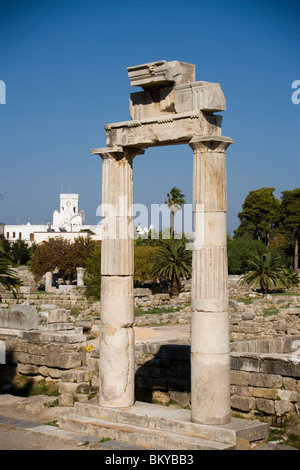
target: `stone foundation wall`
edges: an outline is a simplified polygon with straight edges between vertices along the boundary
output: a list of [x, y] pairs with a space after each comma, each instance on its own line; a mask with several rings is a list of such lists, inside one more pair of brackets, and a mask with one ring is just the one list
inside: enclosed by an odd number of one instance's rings
[[54, 305], [43, 305], [39, 313], [34, 305], [15, 305], [10, 309], [0, 309], [0, 339], [5, 346], [5, 359], [4, 364], [0, 365], [0, 376], [2, 384], [12, 382], [15, 376], [19, 374], [25, 375], [36, 380], [44, 378], [48, 380], [60, 382], [63, 378], [65, 371], [76, 370], [85, 364], [86, 348], [86, 338], [82, 328], [76, 326], [70, 320], [68, 310], [59, 308]]
[[[276, 417], [284, 418], [291, 412], [299, 414], [300, 406], [300, 337], [291, 336], [269, 340], [262, 340], [234, 345], [235, 351], [231, 352], [231, 405], [232, 411], [252, 417], [262, 414], [269, 418]], [[167, 344], [163, 345], [150, 343], [136, 346], [136, 398], [146, 401], [156, 400], [165, 404], [173, 400], [184, 407], [190, 406], [190, 345]], [[257, 352], [243, 352], [243, 347], [251, 349]]]
[[[232, 410], [250, 417], [260, 414], [283, 417], [293, 411], [297, 413], [300, 407], [300, 364], [300, 320], [299, 296], [286, 295], [262, 297], [248, 291], [230, 299], [231, 357], [231, 396]], [[57, 382], [60, 395], [60, 404], [72, 406], [75, 400], [82, 401], [97, 393], [99, 385], [99, 305], [96, 309], [89, 309], [89, 320], [82, 316], [76, 321], [70, 317], [70, 310], [43, 303], [39, 306], [40, 312], [33, 305], [16, 305], [10, 308], [0, 309], [1, 323], [0, 340], [5, 342], [7, 363], [5, 367], [0, 365], [2, 379], [4, 369], [10, 373], [24, 374], [34, 378], [44, 378]], [[136, 371], [136, 399], [167, 403], [173, 400], [184, 407], [190, 405], [190, 344], [148, 343], [135, 345]], [[144, 315], [135, 319], [135, 326], [154, 326], [174, 323], [191, 323], [191, 309], [189, 305], [177, 312]], [[171, 301], [161, 293], [162, 297], [156, 299], [162, 307]], [[140, 291], [136, 297], [144, 302], [150, 301], [144, 291]], [[265, 315], [265, 311], [275, 306], [277, 310], [272, 314]], [[245, 294], [250, 303], [245, 303]], [[187, 289], [183, 294], [190, 294]], [[242, 294], [243, 301], [238, 300]], [[23, 316], [17, 313], [23, 312]]]

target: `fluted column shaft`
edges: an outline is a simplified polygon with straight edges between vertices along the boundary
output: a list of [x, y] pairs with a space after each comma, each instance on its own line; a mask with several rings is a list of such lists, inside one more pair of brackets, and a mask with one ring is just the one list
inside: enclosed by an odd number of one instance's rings
[[192, 421], [207, 424], [223, 424], [230, 421], [230, 370], [228, 302], [227, 282], [228, 274], [227, 268], [226, 215], [227, 207], [225, 153], [227, 147], [232, 143], [232, 139], [219, 136], [209, 136], [207, 137], [194, 137], [190, 142], [193, 152], [193, 199], [194, 231], [195, 237], [193, 250], [192, 269], [192, 313], [191, 336], [191, 393]]
[[99, 153], [103, 160], [102, 183], [102, 225], [103, 229], [101, 251], [101, 315], [100, 328], [99, 401], [101, 406], [108, 407], [126, 407], [134, 404], [134, 357], [135, 345], [133, 325], [134, 321], [134, 307], [133, 284], [134, 262], [133, 215], [132, 210], [133, 198], [132, 162], [135, 155], [145, 152], [133, 149], [127, 151], [120, 148], [115, 149], [102, 149]]

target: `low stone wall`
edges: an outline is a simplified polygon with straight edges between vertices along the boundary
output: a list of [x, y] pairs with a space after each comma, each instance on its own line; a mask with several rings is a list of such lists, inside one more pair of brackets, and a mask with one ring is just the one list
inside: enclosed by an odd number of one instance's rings
[[65, 290], [56, 289], [53, 293], [43, 291], [39, 292], [27, 292], [27, 286], [21, 288], [21, 291], [16, 299], [11, 293], [1, 293], [2, 301], [0, 304], [0, 310], [9, 308], [13, 305], [17, 304], [21, 305], [25, 303], [36, 306], [37, 308], [41, 308], [44, 305], [54, 304], [58, 307], [68, 309], [74, 308], [81, 309], [87, 309], [94, 303], [86, 298], [82, 287], [75, 287], [74, 285], [72, 290], [68, 291], [68, 285]]
[[[283, 419], [292, 412], [299, 414], [300, 404], [300, 337], [292, 336], [267, 340], [267, 339], [248, 342], [233, 343], [233, 350], [231, 354], [231, 410], [251, 418], [262, 414], [271, 420], [279, 417]], [[149, 343], [136, 346], [136, 393], [138, 399], [147, 401], [156, 400], [166, 404], [172, 400], [184, 407], [190, 405], [190, 345], [158, 344]]]
[[36, 378], [44, 378], [55, 381], [60, 381], [65, 371], [75, 369], [82, 366], [85, 362], [85, 353], [86, 337], [83, 333], [83, 329], [74, 325], [70, 320], [68, 310], [59, 308], [54, 305], [43, 305], [39, 313], [33, 305], [15, 305], [10, 309], [0, 309], [0, 339], [5, 346], [5, 359], [4, 364], [0, 365], [2, 382], [8, 379], [12, 381], [14, 375], [19, 374], [27, 375]]
[[300, 407], [300, 336], [285, 336], [271, 339], [264, 339], [253, 341], [245, 341], [232, 344], [231, 361], [231, 382], [232, 390], [231, 405], [233, 409], [243, 413], [250, 417], [256, 414], [262, 414], [283, 419], [292, 411], [299, 415]]
[[[257, 299], [256, 294], [248, 305], [235, 299], [230, 300], [232, 410], [250, 417], [255, 416], [260, 413], [270, 417], [285, 417], [291, 412], [298, 412], [300, 407], [300, 353], [299, 296], [283, 296], [277, 298], [276, 303], [279, 308], [276, 314], [264, 316], [264, 311], [274, 304], [274, 298]], [[1, 367], [2, 378], [4, 370], [27, 375], [31, 377], [57, 381], [62, 405], [72, 406], [75, 400], [84, 401], [97, 392], [99, 385], [99, 316], [90, 315], [90, 322], [80, 318], [71, 322], [70, 311], [54, 305], [41, 304], [39, 312], [33, 305], [16, 305], [8, 309], [0, 309], [0, 340], [5, 343], [7, 364]], [[190, 344], [144, 342], [136, 345], [136, 399], [141, 400], [167, 403], [172, 400], [184, 407], [190, 404]], [[192, 309], [188, 306], [177, 312], [144, 315], [135, 319], [135, 326], [154, 326], [172, 323], [190, 323]]]

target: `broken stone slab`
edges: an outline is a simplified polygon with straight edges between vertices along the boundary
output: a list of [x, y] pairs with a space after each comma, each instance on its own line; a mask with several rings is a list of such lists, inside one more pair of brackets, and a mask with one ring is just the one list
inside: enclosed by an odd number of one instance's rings
[[130, 110], [130, 115], [133, 120], [137, 120], [154, 117], [162, 117], [171, 113], [175, 114], [200, 110], [211, 113], [226, 110], [226, 102], [225, 97], [221, 89], [220, 84], [201, 81], [187, 84], [180, 85], [173, 87], [164, 87], [148, 91], [133, 93], [130, 94], [129, 106]]
[[66, 371], [63, 371], [61, 375], [61, 380], [64, 382], [79, 383], [83, 383], [90, 382], [93, 376], [93, 369], [91, 368], [79, 368], [77, 369], [70, 370]]
[[176, 61], [171, 61], [162, 60], [134, 66], [127, 67], [129, 81], [130, 79], [131, 86], [137, 86], [146, 89], [169, 85], [187, 83], [195, 81], [195, 65], [175, 60]]
[[48, 305], [46, 309], [45, 307], [47, 306], [41, 306], [44, 307], [40, 312], [39, 315], [39, 323], [52, 323], [63, 322], [67, 322], [68, 316], [68, 311], [65, 309], [58, 308], [57, 306]]
[[38, 324], [38, 313], [36, 307], [31, 305], [15, 304], [9, 309], [4, 309], [0, 310], [0, 328], [14, 329], [23, 330], [32, 330], [37, 328]]
[[59, 332], [46, 331], [36, 330], [29, 331], [24, 331], [21, 339], [34, 343], [63, 343], [61, 344], [70, 343], [79, 343], [83, 345], [86, 343], [86, 336], [81, 333], [72, 333], [74, 332], [68, 333], [67, 331]]
[[41, 330], [45, 330], [60, 331], [69, 330], [67, 331], [73, 330], [74, 333], [74, 325], [73, 323], [65, 322], [54, 322], [52, 323], [43, 323], [38, 325], [38, 329]]

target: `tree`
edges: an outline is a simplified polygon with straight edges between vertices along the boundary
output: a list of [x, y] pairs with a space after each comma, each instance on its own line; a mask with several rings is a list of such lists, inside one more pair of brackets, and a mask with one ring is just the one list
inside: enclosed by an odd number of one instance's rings
[[[4, 249], [1, 242], [0, 247], [0, 283], [7, 291], [12, 292], [15, 297], [16, 297], [19, 288], [21, 284], [20, 279], [16, 276], [15, 272], [11, 268], [11, 259]], [[0, 294], [0, 302], [2, 300]]]
[[38, 245], [35, 250], [30, 264], [30, 268], [34, 276], [37, 280], [41, 278], [45, 273], [49, 271], [53, 273], [56, 269], [60, 270], [63, 265], [65, 255], [70, 245], [70, 242], [62, 237], [56, 237], [54, 238], [50, 238], [47, 242], [43, 242]]
[[253, 240], [245, 236], [234, 238], [229, 237], [228, 235], [227, 240], [228, 269], [229, 274], [242, 274], [247, 265], [248, 260], [250, 255], [260, 252], [260, 253], [265, 251], [265, 246], [262, 241], [258, 240]]
[[167, 199], [164, 203], [167, 205], [171, 212], [171, 238], [174, 238], [174, 218], [177, 211], [181, 209], [183, 204], [185, 203], [185, 199], [183, 198], [187, 197], [182, 193], [180, 189], [176, 187], [173, 187], [167, 195]]
[[153, 280], [153, 276], [151, 272], [151, 268], [153, 260], [157, 254], [159, 248], [158, 246], [144, 245], [138, 245], [134, 247], [134, 280], [137, 281], [144, 282], [148, 280], [151, 281]]
[[279, 256], [273, 254], [270, 250], [267, 250], [263, 253], [257, 253], [251, 256], [248, 262], [247, 268], [248, 272], [244, 275], [240, 281], [241, 284], [246, 284], [255, 288], [259, 288], [263, 294], [268, 293], [270, 290], [286, 288], [296, 284], [296, 279], [294, 275], [282, 265], [282, 262]]
[[151, 269], [151, 274], [161, 280], [170, 280], [172, 285], [172, 293], [175, 297], [179, 292], [181, 279], [188, 276], [191, 276], [192, 272], [192, 254], [191, 250], [186, 250], [185, 243], [181, 240], [175, 240], [166, 240], [157, 250]]
[[290, 240], [294, 247], [294, 269], [297, 270], [299, 266], [299, 249], [300, 227], [300, 187], [290, 191], [282, 191], [282, 198], [280, 210], [280, 230], [283, 231]]
[[273, 194], [274, 188], [261, 188], [261, 189], [250, 191], [246, 198], [242, 207], [243, 210], [238, 214], [240, 220], [240, 224], [237, 230], [234, 231], [235, 237], [243, 236], [247, 236], [252, 239], [262, 240], [268, 247], [269, 243], [270, 232], [279, 221], [279, 215], [280, 201], [276, 199]]
[[23, 240], [17, 240], [11, 244], [11, 252], [13, 259], [13, 261], [18, 265], [25, 265], [30, 259], [30, 251], [27, 243]]
[[71, 281], [76, 275], [76, 267], [85, 267], [86, 261], [94, 249], [97, 242], [94, 241], [88, 238], [80, 237], [76, 238], [73, 243], [60, 237], [50, 238], [47, 242], [40, 243], [35, 249], [30, 264], [30, 268], [36, 279], [41, 278], [45, 273], [49, 271], [53, 273], [57, 269], [63, 278]]
[[77, 237], [74, 242], [69, 244], [65, 253], [64, 257], [58, 267], [65, 278], [68, 278], [71, 282], [76, 276], [76, 267], [85, 267], [87, 259], [91, 254], [95, 247], [98, 242], [95, 241], [89, 238]]
[[98, 242], [94, 247], [93, 251], [90, 254], [86, 260], [85, 265], [84, 283], [86, 286], [85, 295], [98, 301], [100, 300], [101, 284], [101, 246]]

